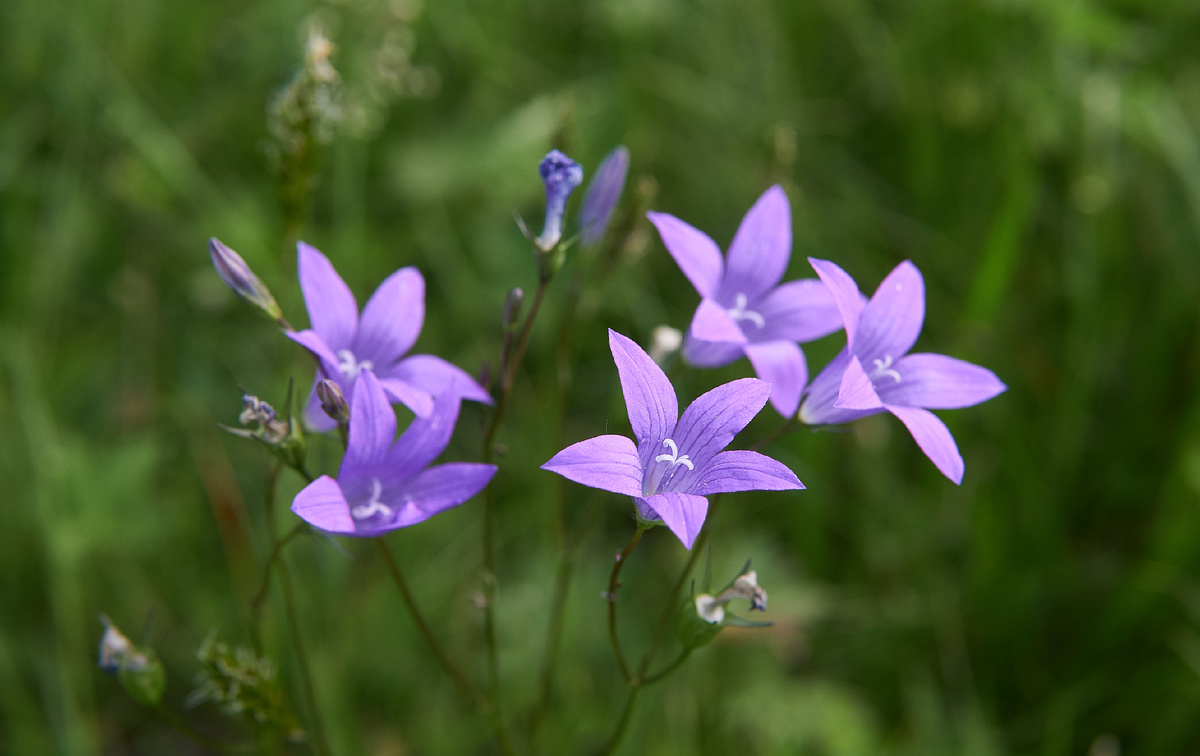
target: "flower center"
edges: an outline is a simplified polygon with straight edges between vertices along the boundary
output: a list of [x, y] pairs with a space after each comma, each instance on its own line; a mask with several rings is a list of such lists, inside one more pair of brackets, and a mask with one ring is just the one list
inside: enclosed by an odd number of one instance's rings
[[765, 327], [765, 320], [761, 314], [753, 310], [746, 309], [748, 302], [747, 294], [739, 293], [735, 295], [734, 307], [727, 309], [727, 313], [736, 321], [748, 320], [759, 328]]
[[373, 370], [374, 366], [372, 360], [366, 360], [358, 361], [353, 352], [347, 349], [343, 349], [336, 352], [338, 359], [338, 370], [345, 377], [346, 381], [352, 385], [361, 370]]
[[381, 484], [378, 478], [371, 478], [372, 492], [370, 500], [364, 504], [357, 505], [351, 508], [351, 516], [357, 520], [364, 520], [382, 514], [387, 517], [391, 516], [393, 512], [392, 508], [378, 500], [383, 490]]
[[673, 477], [678, 467], [683, 466], [690, 470], [694, 470], [694, 465], [687, 454], [680, 455], [677, 444], [671, 438], [663, 439], [663, 445], [669, 448], [670, 452], [661, 454], [655, 457], [655, 463], [664, 462], [668, 463], [666, 467], [661, 467], [657, 464], [653, 467], [647, 480], [648, 485], [643, 487], [643, 495], [648, 496], [658, 492], [660, 488], [668, 484]]
[[873, 382], [882, 377], [887, 376], [893, 378], [896, 383], [900, 383], [902, 379], [900, 373], [892, 368], [894, 358], [890, 355], [886, 355], [881, 359], [873, 359], [874, 369], [869, 376]]

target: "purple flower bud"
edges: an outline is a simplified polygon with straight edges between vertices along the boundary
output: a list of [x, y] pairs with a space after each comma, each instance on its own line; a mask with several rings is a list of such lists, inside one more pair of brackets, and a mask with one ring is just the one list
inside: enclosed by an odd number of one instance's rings
[[617, 204], [621, 197], [626, 180], [629, 164], [629, 151], [625, 146], [619, 145], [608, 153], [597, 168], [595, 174], [586, 191], [580, 213], [580, 226], [582, 230], [582, 244], [591, 246], [601, 240]]
[[551, 150], [539, 164], [539, 172], [545, 186], [546, 204], [545, 220], [542, 234], [535, 241], [538, 247], [545, 252], [554, 248], [561, 241], [566, 202], [570, 194], [583, 180], [583, 170], [580, 165], [558, 150]]
[[349, 410], [343, 392], [335, 381], [328, 379], [321, 379], [316, 385], [315, 390], [324, 412], [331, 418], [340, 425], [346, 425], [349, 421]]
[[240, 255], [214, 237], [210, 239], [209, 246], [211, 259], [219, 276], [238, 296], [248, 303], [260, 309], [273, 319], [278, 320], [282, 318], [282, 312], [269, 290], [248, 266]]

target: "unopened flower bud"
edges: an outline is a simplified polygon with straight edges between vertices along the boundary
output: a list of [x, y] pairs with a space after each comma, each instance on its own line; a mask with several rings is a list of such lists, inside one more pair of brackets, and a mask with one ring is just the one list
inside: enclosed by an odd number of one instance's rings
[[580, 213], [581, 240], [584, 245], [593, 245], [602, 239], [614, 210], [621, 197], [626, 180], [629, 164], [629, 150], [621, 144], [608, 153], [598, 166], [592, 180], [587, 188]]
[[165, 669], [152, 650], [137, 648], [111, 621], [106, 615], [100, 614], [100, 620], [105, 629], [99, 648], [99, 666], [105, 672], [116, 675], [119, 683], [133, 699], [145, 705], [156, 706], [161, 702], [165, 689], [166, 678]]
[[328, 379], [321, 379], [316, 386], [316, 393], [321, 403], [323, 411], [331, 418], [340, 425], [346, 425], [349, 421], [349, 410], [342, 390], [335, 381]]
[[515, 328], [520, 317], [524, 298], [524, 293], [521, 288], [517, 287], [509, 291], [504, 304], [502, 317], [503, 321], [504, 330], [509, 331]]
[[253, 395], [245, 394], [243, 398], [243, 408], [239, 416], [239, 422], [244, 425], [257, 424], [260, 428], [254, 433], [258, 439], [269, 444], [277, 444], [285, 438], [288, 432], [287, 423], [278, 419], [276, 411], [270, 404]]
[[278, 321], [282, 318], [282, 312], [269, 290], [249, 267], [240, 255], [214, 237], [209, 240], [210, 257], [219, 276], [242, 300], [261, 310], [271, 318]]
[[287, 420], [279, 419], [275, 410], [271, 405], [255, 396], [247, 394], [243, 396], [243, 407], [238, 420], [244, 425], [257, 424], [257, 428], [237, 428], [221, 425], [223, 429], [236, 435], [263, 443], [286, 465], [298, 470], [302, 470], [306, 456], [306, 443], [300, 422], [289, 414]]
[[546, 202], [545, 219], [542, 234], [534, 241], [540, 250], [547, 252], [557, 246], [562, 237], [563, 222], [567, 200], [570, 194], [583, 180], [583, 169], [579, 164], [558, 150], [551, 150], [539, 164], [539, 173], [544, 183]]
[[667, 359], [679, 350], [683, 342], [683, 335], [681, 331], [669, 326], [663, 325], [655, 328], [652, 333], [651, 342], [648, 353], [652, 360], [661, 367]]

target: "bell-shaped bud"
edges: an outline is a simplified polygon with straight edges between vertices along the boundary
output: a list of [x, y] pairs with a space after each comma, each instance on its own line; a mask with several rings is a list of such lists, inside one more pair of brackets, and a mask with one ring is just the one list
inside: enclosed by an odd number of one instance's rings
[[621, 144], [609, 152], [598, 166], [585, 194], [580, 213], [581, 242], [590, 247], [602, 239], [612, 215], [623, 193], [629, 166], [629, 150]]
[[322, 379], [316, 383], [315, 391], [324, 412], [340, 426], [346, 426], [349, 421], [349, 409], [342, 391], [338, 384], [334, 381], [329, 379]]
[[219, 276], [242, 300], [259, 309], [272, 319], [278, 321], [282, 320], [282, 311], [269, 290], [249, 267], [240, 255], [214, 237], [209, 240], [210, 257]]
[[563, 236], [563, 225], [567, 200], [572, 191], [582, 183], [584, 174], [581, 166], [562, 152], [553, 149], [539, 164], [539, 173], [544, 183], [546, 202], [544, 227], [541, 235], [533, 241], [542, 252], [548, 252], [557, 246]]

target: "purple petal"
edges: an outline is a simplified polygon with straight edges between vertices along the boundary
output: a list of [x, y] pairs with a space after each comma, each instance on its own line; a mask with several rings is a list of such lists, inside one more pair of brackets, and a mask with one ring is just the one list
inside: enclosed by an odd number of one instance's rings
[[784, 283], [767, 294], [756, 306], [756, 310], [766, 322], [765, 327], [755, 335], [755, 340], [786, 340], [803, 343], [817, 339], [843, 329], [842, 317], [828, 288], [819, 279], [802, 279]]
[[781, 463], [765, 455], [749, 450], [722, 451], [713, 458], [700, 475], [694, 492], [701, 495], [752, 490], [788, 490], [805, 489], [793, 471]]
[[321, 401], [316, 392], [316, 385], [323, 378], [319, 371], [311, 388], [303, 413], [304, 422], [313, 430], [319, 432], [326, 432], [334, 430], [338, 425], [323, 409]]
[[291, 510], [314, 527], [327, 532], [349, 535], [355, 535], [355, 524], [349, 513], [349, 506], [338, 483], [326, 474], [311, 483], [295, 496]]
[[857, 333], [853, 338], [853, 352], [865, 361], [892, 358], [897, 360], [911, 349], [922, 329], [925, 306], [924, 282], [920, 273], [910, 261], [904, 261], [885, 278], [860, 314]]
[[855, 343], [855, 337], [861, 312], [864, 307], [863, 297], [853, 279], [843, 270], [832, 262], [810, 257], [809, 262], [829, 291], [841, 316], [842, 322], [847, 334], [847, 344]]
[[843, 377], [838, 397], [834, 403], [834, 407], [839, 409], [862, 410], [877, 410], [884, 407], [880, 400], [870, 379], [864, 371], [858, 357], [852, 357]]
[[678, 453], [688, 455], [695, 467], [701, 469], [714, 456], [728, 445], [733, 439], [765, 405], [772, 389], [769, 383], [757, 379], [744, 378], [719, 386], [700, 396], [685, 410], [674, 431], [673, 439], [678, 447]]
[[689, 333], [685, 338], [683, 349], [683, 354], [687, 363], [695, 367], [704, 368], [712, 368], [724, 366], [744, 356], [743, 344], [724, 342], [711, 342], [693, 338]]
[[657, 229], [668, 251], [697, 291], [704, 297], [714, 296], [723, 274], [724, 266], [719, 248], [711, 238], [689, 224], [673, 216], [663, 213], [651, 212], [646, 215]]
[[407, 407], [418, 417], [425, 417], [433, 410], [433, 399], [429, 392], [423, 390], [401, 379], [395, 378], [384, 378], [379, 381], [391, 403], [402, 403]]
[[732, 296], [742, 292], [751, 300], [778, 284], [789, 262], [792, 242], [790, 209], [787, 197], [782, 188], [776, 184], [764, 192], [744, 217], [730, 245], [726, 262], [726, 273], [721, 287], [722, 293]]
[[746, 336], [735, 320], [729, 315], [728, 311], [714, 300], [704, 298], [694, 314], [688, 333], [693, 338], [705, 341], [744, 344], [747, 340]]
[[[386, 468], [381, 476], [387, 489], [396, 486], [400, 480], [407, 479], [428, 465], [441, 454], [449, 443], [454, 431], [460, 408], [459, 398], [452, 394], [444, 393], [431, 400], [431, 410], [425, 415], [414, 419], [390, 448], [385, 458]], [[353, 430], [353, 414], [350, 425]]]
[[678, 406], [675, 391], [660, 367], [634, 342], [609, 328], [610, 349], [617, 367], [629, 417], [633, 431], [639, 442], [646, 440], [657, 443], [675, 428], [678, 415]]
[[675, 492], [669, 492], [651, 496], [645, 499], [646, 505], [655, 512], [672, 532], [679, 538], [686, 548], [690, 550], [705, 520], [708, 508], [708, 500], [702, 496]]
[[951, 434], [943, 422], [928, 410], [914, 407], [888, 406], [887, 409], [904, 423], [923, 452], [947, 478], [960, 485], [964, 472], [964, 463]]
[[339, 473], [339, 480], [346, 471], [375, 467], [384, 459], [396, 433], [396, 417], [383, 388], [372, 372], [364, 370], [357, 377], [351, 399], [351, 409], [347, 447]]
[[311, 325], [332, 351], [348, 348], [354, 340], [358, 318], [357, 303], [351, 291], [326, 257], [315, 248], [301, 241], [298, 245], [298, 272], [302, 291]]
[[832, 361], [824, 367], [809, 386], [799, 412], [799, 419], [804, 423], [810, 425], [839, 424], [880, 412], [880, 409], [870, 411], [841, 409], [835, 407], [840, 391], [844, 375], [851, 361], [851, 356], [848, 349], [843, 349]]
[[630, 439], [617, 435], [604, 435], [576, 443], [562, 450], [541, 467], [580, 484], [635, 497], [641, 496], [643, 471], [636, 446]]
[[320, 370], [324, 376], [341, 382], [342, 377], [339, 370], [338, 359], [330, 347], [316, 331], [311, 329], [298, 332], [290, 331], [284, 333], [287, 337], [305, 348], [318, 360]]
[[431, 355], [410, 355], [383, 373], [389, 378], [398, 378], [432, 395], [437, 395], [447, 391], [467, 400], [491, 404], [493, 400], [488, 393], [469, 373], [439, 357]]
[[407, 267], [396, 271], [381, 283], [363, 308], [352, 350], [359, 360], [372, 360], [377, 371], [382, 371], [393, 364], [411, 349], [423, 327], [425, 288], [423, 277], [415, 267]]
[[758, 377], [771, 384], [770, 403], [784, 418], [789, 418], [797, 412], [802, 391], [807, 381], [807, 371], [805, 357], [799, 346], [791, 341], [771, 341], [746, 345], [745, 351]]
[[597, 167], [595, 174], [586, 191], [580, 212], [581, 242], [589, 246], [599, 241], [603, 236], [614, 209], [619, 201], [625, 184], [629, 165], [629, 150], [623, 145], [619, 145], [608, 153]]
[[403, 484], [396, 493], [396, 504], [404, 503], [390, 529], [404, 527], [422, 521], [440, 512], [463, 503], [477, 494], [490, 482], [497, 469], [495, 465], [472, 463], [449, 463], [430, 468]]
[[901, 380], [879, 388], [879, 396], [885, 404], [921, 407], [932, 409], [954, 409], [972, 406], [988, 400], [1005, 391], [1006, 387], [992, 371], [974, 364], [939, 354], [918, 353], [907, 355], [894, 365], [895, 372], [901, 376]]

